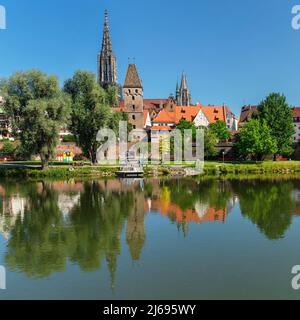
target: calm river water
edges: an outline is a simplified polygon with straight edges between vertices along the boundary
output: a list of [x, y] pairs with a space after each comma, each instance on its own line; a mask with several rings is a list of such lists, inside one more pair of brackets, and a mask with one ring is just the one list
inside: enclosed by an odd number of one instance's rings
[[19, 182], [0, 181], [0, 264], [6, 268], [6, 290], [0, 290], [0, 299], [228, 299], [233, 298], [242, 299], [287, 298], [300, 299], [300, 291], [293, 290], [291, 283], [292, 277], [291, 270], [294, 265], [300, 265], [300, 180], [266, 181], [253, 180], [243, 181], [197, 181], [189, 179], [173, 180], [119, 180]]

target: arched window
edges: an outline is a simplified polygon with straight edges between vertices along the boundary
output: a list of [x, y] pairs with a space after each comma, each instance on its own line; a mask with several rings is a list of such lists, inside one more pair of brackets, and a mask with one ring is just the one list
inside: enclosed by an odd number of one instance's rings
[[132, 119], [135, 120], [136, 119], [135, 115], [132, 115]]
[[135, 96], [132, 96], [132, 100], [135, 100]]

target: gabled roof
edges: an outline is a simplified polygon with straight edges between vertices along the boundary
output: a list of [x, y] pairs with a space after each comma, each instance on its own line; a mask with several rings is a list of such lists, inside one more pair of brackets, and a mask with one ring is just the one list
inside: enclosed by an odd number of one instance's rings
[[177, 124], [183, 119], [188, 121], [193, 122], [201, 109], [209, 122], [210, 123], [216, 123], [217, 121], [221, 121], [226, 122], [226, 117], [227, 107], [223, 106], [206, 106], [198, 105], [196, 106], [188, 106], [186, 107], [176, 106], [174, 111], [170, 111], [162, 110], [154, 120], [153, 123], [172, 123]]
[[203, 109], [202, 110], [209, 122], [210, 124], [218, 122], [216, 121], [221, 121], [226, 122], [226, 107], [224, 106], [205, 106], [201, 108]]
[[[144, 126], [147, 127], [151, 127], [151, 122], [150, 115], [148, 110], [144, 110], [143, 114], [144, 118]], [[148, 126], [147, 125], [147, 121], [149, 121]]]
[[176, 116], [175, 112], [169, 112], [164, 109], [163, 110], [162, 109], [154, 120], [153, 123], [176, 123]]
[[251, 119], [252, 115], [257, 111], [258, 107], [257, 106], [253, 106], [249, 105], [242, 107], [242, 108], [240, 116], [240, 123], [243, 123]]
[[178, 106], [175, 107], [175, 114], [176, 124], [178, 124], [182, 119], [186, 120], [190, 122], [193, 122], [196, 117], [201, 109], [201, 106], [199, 105], [195, 106], [190, 106], [186, 107]]
[[125, 88], [142, 88], [142, 81], [141, 81], [135, 64], [129, 64], [125, 80], [124, 87]]

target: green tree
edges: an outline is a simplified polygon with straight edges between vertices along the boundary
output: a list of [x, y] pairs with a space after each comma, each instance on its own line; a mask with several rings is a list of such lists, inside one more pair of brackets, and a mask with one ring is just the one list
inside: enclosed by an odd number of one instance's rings
[[97, 161], [96, 157], [97, 151], [101, 144], [96, 139], [98, 131], [108, 125], [111, 119], [111, 111], [109, 107], [109, 103], [112, 98], [104, 89], [99, 86], [93, 73], [82, 71], [77, 71], [72, 78], [66, 81], [64, 85], [64, 91], [71, 95], [72, 99], [72, 103], [71, 124], [70, 128], [73, 134], [77, 136], [78, 142], [84, 153], [94, 165]]
[[209, 157], [215, 157], [218, 153], [217, 146], [219, 142], [219, 140], [217, 136], [214, 131], [209, 128], [204, 128], [204, 154], [206, 158]]
[[15, 153], [16, 149], [16, 147], [12, 142], [8, 141], [9, 142], [5, 142], [1, 150], [1, 153], [6, 154], [13, 155]]
[[21, 150], [23, 154], [29, 157], [33, 155], [40, 155], [43, 170], [47, 168], [50, 160], [54, 155], [58, 140], [60, 127], [68, 122], [70, 113], [70, 98], [60, 90], [57, 77], [53, 76], [49, 76], [37, 70], [32, 70], [27, 72], [18, 72], [8, 79], [4, 85], [4, 98], [5, 102], [4, 107], [11, 121], [15, 136], [19, 137], [21, 144]]
[[277, 151], [277, 147], [276, 140], [272, 134], [272, 130], [268, 126], [266, 122], [258, 119], [252, 119], [248, 122], [247, 122], [243, 128], [241, 128], [238, 140], [235, 145], [235, 147], [240, 155], [247, 157], [249, 156], [257, 161], [263, 160], [265, 156], [275, 153]]
[[224, 121], [217, 121], [216, 123], [212, 123], [210, 126], [210, 128], [215, 134], [219, 140], [228, 140], [231, 136], [226, 124]]
[[270, 128], [272, 133], [272, 136], [276, 139], [277, 149], [274, 153], [274, 158], [277, 152], [281, 154], [287, 155], [291, 154], [293, 150], [291, 146], [292, 144], [292, 135], [294, 134], [294, 130], [292, 118], [292, 112], [287, 103], [285, 96], [277, 93], [272, 93], [263, 101], [261, 103], [258, 108], [258, 116], [260, 120], [265, 120], [267, 124]]
[[194, 123], [183, 119], [181, 119], [179, 123], [176, 127], [179, 130], [184, 134], [184, 131], [187, 130], [192, 130], [192, 134], [194, 141], [196, 138], [196, 133], [197, 129]]

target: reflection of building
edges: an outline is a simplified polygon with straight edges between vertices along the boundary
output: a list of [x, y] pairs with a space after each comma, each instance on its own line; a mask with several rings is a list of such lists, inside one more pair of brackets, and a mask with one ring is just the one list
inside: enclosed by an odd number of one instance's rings
[[164, 200], [159, 199], [157, 200], [151, 200], [151, 210], [156, 211], [165, 216], [169, 216], [173, 220], [179, 223], [194, 223], [215, 222], [219, 221], [220, 222], [225, 222], [227, 215], [227, 209], [216, 209], [207, 205], [198, 202], [195, 204], [195, 208], [184, 210], [180, 208], [181, 207], [174, 203], [170, 203], [166, 204]]
[[130, 250], [131, 256], [133, 260], [140, 260], [141, 253], [145, 243], [145, 225], [144, 220], [145, 216], [145, 212], [144, 193], [142, 192], [136, 192], [134, 195], [134, 205], [130, 214], [128, 218], [127, 223], [126, 240]]
[[64, 194], [59, 194], [58, 199], [58, 206], [60, 210], [64, 217], [65, 218], [67, 218], [73, 208], [79, 203], [80, 197], [80, 193], [74, 194], [66, 194], [62, 193]]
[[25, 210], [26, 210], [27, 200], [24, 198], [16, 195], [16, 196], [7, 197], [5, 196], [2, 197], [2, 211], [0, 214], [0, 234], [2, 234], [6, 240], [7, 239], [8, 239], [11, 231], [13, 228], [16, 222], [19, 218], [23, 221]]
[[227, 208], [218, 209], [209, 206], [209, 203], [205, 203], [198, 201], [194, 204], [194, 206], [187, 209], [183, 209], [177, 204], [172, 201], [171, 196], [171, 192], [168, 187], [161, 187], [159, 181], [160, 180], [153, 180], [152, 183], [153, 190], [151, 199], [145, 199], [145, 206], [148, 211], [154, 211], [158, 212], [164, 216], [168, 216], [172, 220], [178, 223], [193, 223], [216, 222], [226, 222], [227, 212], [228, 212]]

